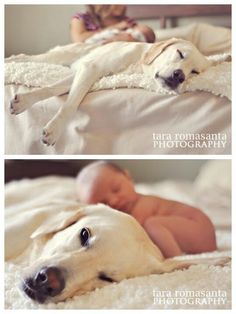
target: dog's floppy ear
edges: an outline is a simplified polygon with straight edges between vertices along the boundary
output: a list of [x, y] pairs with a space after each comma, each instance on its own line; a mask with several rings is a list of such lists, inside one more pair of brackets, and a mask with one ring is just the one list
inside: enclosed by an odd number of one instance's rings
[[170, 39], [153, 44], [152, 44], [151, 48], [147, 51], [142, 60], [142, 63], [148, 65], [152, 63], [166, 48], [176, 43], [177, 42], [181, 41], [181, 39], [173, 38]]
[[84, 214], [83, 208], [79, 208], [79, 205], [75, 206], [70, 206], [63, 208], [63, 210], [58, 209], [58, 212], [55, 212], [46, 218], [42, 223], [31, 235], [31, 239], [34, 239], [39, 237], [50, 233], [54, 233], [64, 229], [75, 222], [83, 216]]

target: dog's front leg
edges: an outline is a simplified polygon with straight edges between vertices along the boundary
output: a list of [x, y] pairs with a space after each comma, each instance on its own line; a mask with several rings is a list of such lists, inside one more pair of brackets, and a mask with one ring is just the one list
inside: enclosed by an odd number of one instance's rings
[[209, 265], [220, 266], [222, 267], [230, 263], [231, 259], [230, 257], [217, 257], [213, 258], [208, 258], [188, 259], [183, 260], [179, 259], [166, 259], [158, 269], [158, 273], [172, 272], [176, 270], [182, 270], [187, 269], [191, 266], [196, 265], [202, 265], [200, 264]]
[[10, 101], [10, 110], [11, 114], [18, 114], [24, 111], [29, 108], [34, 104], [42, 100], [55, 96], [59, 96], [69, 92], [71, 86], [74, 78], [74, 74], [71, 74], [71, 75], [60, 81], [52, 85], [35, 90], [27, 92], [28, 93], [19, 93], [15, 94], [14, 98]]
[[77, 72], [76, 72], [73, 83], [70, 90], [67, 101], [61, 107], [56, 114], [48, 123], [43, 130], [43, 135], [42, 140], [44, 144], [49, 145], [54, 145], [66, 126], [71, 117], [76, 113], [78, 107], [82, 101], [84, 97], [88, 92], [92, 86], [98, 79], [101, 75], [101, 73], [96, 66], [97, 65], [82, 64]]

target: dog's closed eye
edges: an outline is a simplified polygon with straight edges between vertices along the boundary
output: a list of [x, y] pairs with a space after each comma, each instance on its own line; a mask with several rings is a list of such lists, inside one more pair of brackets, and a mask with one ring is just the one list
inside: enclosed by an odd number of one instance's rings
[[193, 74], [199, 74], [199, 72], [194, 69], [190, 72]]
[[184, 56], [182, 52], [178, 49], [177, 50], [177, 51], [181, 59], [184, 59]]
[[80, 239], [81, 245], [85, 247], [89, 245], [89, 240], [91, 236], [91, 233], [89, 229], [87, 228], [82, 228], [80, 232]]
[[104, 272], [100, 272], [98, 276], [99, 279], [105, 281], [112, 283], [117, 281], [115, 281], [115, 280], [110, 277], [105, 273]]

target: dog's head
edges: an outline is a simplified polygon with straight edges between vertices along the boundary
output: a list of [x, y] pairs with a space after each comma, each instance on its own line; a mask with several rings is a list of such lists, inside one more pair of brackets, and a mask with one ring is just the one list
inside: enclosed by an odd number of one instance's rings
[[62, 215], [60, 219], [56, 217], [51, 219], [44, 224], [31, 235], [39, 252], [34, 256], [33, 260], [29, 267], [25, 270], [22, 281], [22, 289], [29, 297], [39, 303], [52, 302], [59, 302], [75, 295], [78, 295], [113, 282], [118, 282], [123, 279], [137, 276], [150, 274], [156, 272], [163, 259], [161, 252], [154, 245], [148, 237], [143, 228], [139, 225], [135, 219], [128, 215], [112, 209], [102, 204], [89, 206], [74, 213], [69, 212]]
[[202, 72], [206, 70], [211, 64], [206, 57], [202, 55], [199, 51], [191, 42], [181, 39], [172, 38], [172, 39], [154, 44], [151, 47], [146, 53], [143, 58], [142, 62], [144, 73], [146, 73], [150, 76], [161, 81], [164, 86], [174, 90], [178, 89], [179, 86], [189, 78]]

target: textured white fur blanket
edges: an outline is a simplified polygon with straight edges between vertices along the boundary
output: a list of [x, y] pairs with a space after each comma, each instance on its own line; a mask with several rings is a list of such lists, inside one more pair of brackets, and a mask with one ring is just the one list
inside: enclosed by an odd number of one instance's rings
[[[39, 305], [24, 297], [22, 293], [16, 286], [19, 282], [21, 272], [21, 268], [11, 264], [7, 264], [5, 268], [6, 275], [5, 278], [5, 286], [6, 290], [5, 297], [5, 308], [12, 309], [228, 309], [231, 307], [230, 296], [230, 283], [231, 271], [229, 266], [222, 267], [202, 265], [192, 266], [189, 270], [183, 271], [177, 271], [173, 273], [160, 275], [153, 275], [125, 280], [117, 284], [113, 284], [86, 294], [82, 296], [76, 296], [64, 302], [56, 304]], [[198, 297], [199, 293], [207, 295], [207, 293], [217, 296], [214, 301], [206, 297]], [[171, 297], [160, 297], [156, 298], [162, 294], [171, 295]], [[182, 295], [179, 299], [174, 299], [175, 294]], [[223, 254], [213, 254], [214, 257], [219, 256], [223, 256]], [[204, 255], [208, 257], [213, 255]]]
[[[54, 83], [64, 78], [73, 72], [67, 67], [61, 65], [53, 64], [29, 62], [9, 62], [10, 60], [5, 65], [5, 84], [11, 84], [11, 83], [24, 85], [30, 87], [44, 87]], [[217, 95], [231, 99], [231, 62], [222, 62], [211, 67], [201, 74], [190, 79], [182, 85], [180, 92], [181, 93], [200, 90], [210, 92]], [[176, 92], [166, 89], [155, 79], [142, 74], [128, 74], [121, 73], [104, 77], [94, 84], [91, 91], [106, 89], [125, 88], [123, 87], [134, 88], [141, 88], [161, 94], [176, 94]], [[228, 54], [222, 54], [209, 57], [208, 58], [217, 62], [224, 61], [228, 56]], [[56, 49], [65, 49], [62, 47], [57, 47]], [[73, 50], [74, 46], [70, 44], [71, 49]]]
[[[81, 296], [76, 296], [62, 303], [54, 304], [39, 305], [24, 296], [18, 287], [21, 270], [20, 265], [14, 264], [14, 260], [5, 264], [5, 308], [10, 309], [99, 309], [103, 308], [108, 309], [188, 309], [229, 309], [231, 305], [231, 271], [229, 265], [222, 267], [199, 264], [183, 271], [176, 271], [169, 274], [153, 275], [125, 280], [117, 284], [112, 284]], [[230, 195], [223, 189], [214, 189], [206, 191], [206, 186], [202, 192], [199, 179], [197, 186], [190, 183], [173, 182], [164, 182], [150, 186], [145, 184], [137, 186], [138, 191], [142, 193], [153, 193], [162, 196], [171, 195], [172, 198], [201, 206], [208, 214], [215, 224], [217, 232], [218, 251], [212, 253], [184, 256], [184, 258], [194, 258], [226, 256], [230, 256]], [[6, 216], [39, 206], [43, 204], [50, 204], [51, 200], [60, 198], [74, 200], [74, 179], [70, 178], [46, 177], [35, 180], [23, 180], [19, 182], [12, 182], [6, 186]], [[222, 216], [225, 220], [222, 226]], [[202, 200], [201, 195], [206, 196]], [[176, 295], [182, 297], [176, 299]]]

